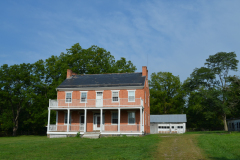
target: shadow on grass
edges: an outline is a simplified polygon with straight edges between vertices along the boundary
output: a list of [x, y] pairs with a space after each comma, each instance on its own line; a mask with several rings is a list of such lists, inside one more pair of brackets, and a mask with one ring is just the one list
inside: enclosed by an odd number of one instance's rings
[[208, 157], [212, 160], [237, 160], [235, 159], [231, 159], [224, 157]]
[[239, 133], [240, 133], [239, 131], [190, 131], [192, 132], [187, 132], [183, 134], [220, 134], [218, 135], [224, 134]]

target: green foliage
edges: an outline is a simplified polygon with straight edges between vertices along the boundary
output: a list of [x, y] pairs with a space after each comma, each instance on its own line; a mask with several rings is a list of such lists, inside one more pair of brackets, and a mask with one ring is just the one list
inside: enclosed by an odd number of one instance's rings
[[81, 135], [79, 131], [76, 136], [76, 137], [80, 137]]
[[[93, 74], [110, 73], [133, 72], [137, 69], [131, 62], [122, 57], [120, 60], [115, 61], [115, 59], [111, 54], [104, 49], [96, 46], [93, 46], [87, 49], [83, 49], [77, 42], [69, 49], [67, 49], [67, 53], [61, 53], [60, 56], [52, 56], [44, 61], [40, 60], [32, 64], [24, 64], [10, 66], [6, 65], [1, 66], [0, 71], [0, 134], [7, 135], [11, 129], [15, 136], [19, 128], [22, 131], [29, 131], [33, 134], [38, 134], [44, 131], [45, 127], [47, 124], [47, 116], [49, 99], [56, 99], [57, 95], [56, 88], [66, 79], [67, 69], [69, 69], [78, 74]], [[55, 123], [55, 118], [51, 118], [51, 123]], [[51, 112], [51, 117], [55, 116], [55, 112]]]
[[150, 100], [151, 106], [151, 114], [178, 114], [183, 113], [185, 100], [184, 102], [184, 93], [182, 89], [181, 88], [181, 83], [179, 77], [177, 76], [172, 75], [172, 73], [166, 72], [160, 72], [156, 73], [152, 73], [151, 76], [151, 81], [149, 82], [151, 98]]
[[[189, 122], [190, 127], [205, 128], [212, 128], [211, 125], [218, 126], [224, 123], [224, 128], [227, 132], [226, 115], [230, 114], [234, 111], [233, 107], [228, 104], [231, 98], [229, 97], [230, 93], [228, 89], [229, 81], [229, 76], [228, 74], [230, 70], [237, 71], [238, 60], [236, 58], [236, 54], [233, 52], [225, 53], [227, 52], [219, 52], [214, 55], [210, 55], [205, 64], [207, 67], [196, 68], [188, 79], [184, 81], [183, 87], [186, 92], [188, 96], [187, 110], [188, 116], [188, 121], [190, 118], [190, 124]], [[222, 123], [220, 122], [216, 123], [216, 119], [222, 119]], [[198, 123], [199, 119], [201, 124]]]

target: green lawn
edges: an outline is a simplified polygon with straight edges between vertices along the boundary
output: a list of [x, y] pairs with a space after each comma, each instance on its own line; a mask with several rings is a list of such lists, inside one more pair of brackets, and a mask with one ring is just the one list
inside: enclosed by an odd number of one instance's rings
[[227, 133], [229, 132], [210, 132], [207, 134], [203, 134], [198, 137], [198, 144], [204, 151], [207, 155], [209, 159], [224, 160], [235, 160], [240, 159], [240, 133], [238, 132], [233, 132], [230, 134]]
[[96, 139], [88, 139], [72, 137], [73, 138], [48, 138], [45, 136], [30, 136], [8, 137], [0, 137], [0, 159], [115, 159], [152, 159], [153, 155], [154, 155], [157, 148], [156, 146], [160, 139], [158, 135], [148, 135], [143, 137], [112, 137]]
[[0, 137], [0, 159], [115, 159], [159, 159], [161, 156], [163, 160], [167, 158], [176, 159], [197, 158], [202, 159], [225, 160], [230, 160], [240, 159], [240, 132], [233, 132], [229, 134], [226, 132], [221, 131], [219, 132], [190, 132], [185, 134], [175, 135], [149, 135], [142, 137], [112, 137], [96, 139], [88, 139], [72, 137], [70, 138], [54, 138], [50, 139], [45, 136], [30, 136], [8, 137]]

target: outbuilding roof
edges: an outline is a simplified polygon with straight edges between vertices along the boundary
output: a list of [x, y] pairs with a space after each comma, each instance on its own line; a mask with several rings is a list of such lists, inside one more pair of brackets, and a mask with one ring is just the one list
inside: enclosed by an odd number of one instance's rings
[[167, 114], [165, 115], [150, 115], [150, 122], [154, 122], [157, 123], [155, 122], [163, 123], [167, 123], [171, 122], [172, 123], [177, 122], [175, 123], [180, 122], [187, 122], [186, 114]]
[[78, 75], [74, 75], [69, 78], [64, 80], [57, 88], [59, 89], [62, 88], [78, 88], [97, 87], [112, 87], [131, 86], [144, 86], [145, 78], [146, 77], [141, 75], [143, 74], [140, 72], [136, 72], [138, 73], [121, 73], [101, 74], [92, 74]]

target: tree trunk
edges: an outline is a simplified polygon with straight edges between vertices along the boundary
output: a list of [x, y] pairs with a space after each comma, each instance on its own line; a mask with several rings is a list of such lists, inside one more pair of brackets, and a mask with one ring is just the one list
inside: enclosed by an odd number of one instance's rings
[[[19, 115], [21, 108], [20, 106], [17, 110], [17, 112], [16, 116], [14, 117], [13, 118], [14, 125], [13, 128], [13, 136], [16, 136], [18, 127], [18, 121]], [[14, 110], [12, 106], [13, 116], [15, 115], [14, 113]]]
[[226, 114], [225, 114], [221, 117], [223, 117], [224, 129], [226, 131], [228, 131], [228, 128], [226, 120]]

